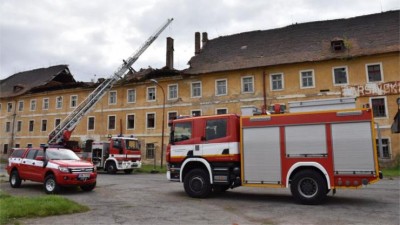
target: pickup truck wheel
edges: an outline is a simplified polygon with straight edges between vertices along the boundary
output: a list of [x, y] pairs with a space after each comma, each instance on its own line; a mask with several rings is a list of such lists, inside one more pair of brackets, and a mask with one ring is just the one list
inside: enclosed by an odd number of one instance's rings
[[208, 173], [205, 170], [201, 169], [193, 169], [187, 173], [184, 179], [184, 188], [186, 192], [190, 197], [197, 198], [203, 198], [207, 197], [210, 193], [212, 189], [210, 182]]
[[96, 181], [95, 183], [87, 185], [84, 185], [80, 186], [81, 189], [86, 192], [92, 191], [96, 186]]
[[60, 188], [56, 181], [54, 175], [50, 174], [51, 175], [47, 175], [45, 179], [44, 186], [45, 192], [48, 194], [54, 194], [58, 192]]
[[106, 165], [106, 170], [108, 174], [115, 174], [117, 170], [116, 166], [114, 162], [108, 162]]
[[327, 185], [325, 180], [320, 173], [312, 170], [304, 170], [295, 174], [290, 186], [292, 194], [297, 201], [303, 204], [310, 205], [315, 205], [320, 203], [326, 198], [327, 192]]
[[21, 186], [21, 182], [22, 182], [19, 176], [19, 174], [17, 170], [13, 170], [11, 173], [9, 180], [10, 184], [12, 188], [17, 188]]

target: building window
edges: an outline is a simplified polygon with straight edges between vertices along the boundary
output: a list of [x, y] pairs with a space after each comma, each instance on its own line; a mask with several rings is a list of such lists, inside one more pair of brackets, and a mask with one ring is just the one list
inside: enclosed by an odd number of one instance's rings
[[41, 132], [42, 131], [46, 131], [47, 129], [47, 120], [42, 120]]
[[116, 128], [116, 116], [108, 116], [108, 130], [115, 130]]
[[73, 108], [77, 107], [78, 96], [74, 95], [70, 97], [70, 107]]
[[8, 144], [4, 144], [3, 149], [3, 154], [7, 154], [8, 150]]
[[168, 121], [174, 120], [177, 119], [178, 115], [177, 112], [168, 112]]
[[95, 128], [95, 117], [88, 117], [88, 130], [94, 130]]
[[254, 80], [253, 76], [248, 76], [246, 77], [242, 77], [242, 93], [253, 93], [254, 91]]
[[386, 99], [383, 97], [380, 97], [376, 98], [372, 98], [370, 99], [374, 117], [377, 118], [385, 118], [387, 115], [386, 108]]
[[155, 128], [155, 113], [147, 113], [146, 116], [147, 117], [146, 121], [146, 125], [147, 129], [151, 129]]
[[22, 121], [17, 121], [17, 132], [20, 132], [22, 129]]
[[29, 123], [29, 132], [33, 132], [34, 130], [34, 120], [30, 120]]
[[128, 103], [135, 103], [136, 99], [136, 90], [134, 89], [129, 89], [127, 92], [127, 99]]
[[283, 90], [284, 86], [283, 74], [281, 73], [277, 74], [271, 74], [270, 77], [271, 90], [275, 91], [279, 90]]
[[48, 110], [49, 108], [49, 99], [48, 98], [44, 98], [43, 101], [43, 108], [44, 110]]
[[15, 148], [20, 148], [20, 144], [15, 144]]
[[337, 67], [333, 68], [333, 77], [334, 85], [341, 85], [348, 84], [348, 80], [347, 67]]
[[110, 91], [109, 94], [109, 104], [111, 105], [115, 105], [117, 102], [117, 92], [115, 91]]
[[36, 100], [31, 100], [30, 103], [30, 111], [35, 111], [36, 109]]
[[56, 120], [55, 118], [55, 128], [59, 126], [61, 122], [61, 119], [57, 118]]
[[7, 104], [7, 112], [12, 112], [13, 105], [14, 104], [10, 102], [8, 103]]
[[168, 99], [177, 99], [178, 97], [178, 85], [176, 84], [171, 84], [173, 85], [168, 85]]
[[383, 75], [382, 64], [380, 63], [377, 63], [373, 64], [368, 64], [366, 65], [367, 75], [367, 82], [379, 82], [383, 81]]
[[6, 122], [5, 132], [10, 132], [11, 130], [11, 122]]
[[154, 143], [150, 143], [146, 144], [146, 158], [149, 159], [154, 159], [155, 151], [155, 147]]
[[156, 88], [154, 87], [148, 87], [147, 90], [147, 101], [155, 101], [156, 97]]
[[129, 114], [131, 115], [127, 115], [127, 129], [134, 129], [135, 127], [135, 115], [133, 114]]
[[216, 109], [216, 114], [219, 115], [223, 114], [227, 114], [227, 109], [223, 108], [224, 109]]
[[300, 78], [301, 88], [311, 88], [315, 87], [314, 84], [314, 71], [312, 70], [307, 70], [305, 71], [300, 71]]
[[389, 139], [385, 138], [382, 138], [382, 152], [380, 152], [379, 141], [379, 139], [376, 139], [377, 153], [378, 158], [381, 159], [389, 159], [391, 158], [390, 145]]
[[201, 116], [201, 110], [191, 110], [191, 114], [193, 117], [200, 116]]
[[201, 97], [202, 95], [202, 83], [200, 82], [192, 82], [191, 85], [191, 97], [194, 98]]
[[19, 101], [18, 104], [18, 111], [21, 111], [19, 112], [23, 111], [24, 107], [24, 101]]
[[57, 109], [61, 109], [63, 104], [63, 98], [64, 97], [60, 96], [56, 98], [56, 107]]
[[221, 80], [216, 80], [216, 93], [215, 91], [216, 96], [227, 95], [227, 80], [225, 79]]

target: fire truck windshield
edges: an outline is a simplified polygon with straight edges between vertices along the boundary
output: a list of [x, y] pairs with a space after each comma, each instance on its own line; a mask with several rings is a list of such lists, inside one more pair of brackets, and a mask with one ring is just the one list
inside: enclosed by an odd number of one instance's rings
[[139, 142], [136, 140], [125, 140], [126, 142], [125, 141], [126, 147], [126, 149], [131, 150], [136, 150], [140, 149]]
[[173, 143], [178, 142], [190, 139], [192, 135], [192, 123], [190, 122], [185, 122], [181, 123], [176, 123], [174, 127], [173, 134]]

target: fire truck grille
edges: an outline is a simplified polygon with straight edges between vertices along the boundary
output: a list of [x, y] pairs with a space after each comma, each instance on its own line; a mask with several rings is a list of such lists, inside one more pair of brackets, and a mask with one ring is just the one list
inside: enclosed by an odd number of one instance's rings
[[70, 172], [73, 173], [88, 173], [93, 172], [94, 169], [90, 167], [88, 168], [70, 168]]

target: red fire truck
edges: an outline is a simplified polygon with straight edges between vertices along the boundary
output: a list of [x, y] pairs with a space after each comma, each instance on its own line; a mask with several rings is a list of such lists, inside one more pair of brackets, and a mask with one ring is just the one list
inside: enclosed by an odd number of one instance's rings
[[338, 188], [356, 188], [377, 182], [382, 176], [379, 170], [376, 151], [373, 116], [371, 109], [350, 109], [343, 110], [264, 115], [240, 116], [230, 114], [222, 115], [181, 118], [171, 121], [170, 143], [167, 148], [166, 157], [168, 164], [167, 178], [171, 181], [183, 182], [186, 193], [191, 197], [200, 198], [206, 197], [212, 192], [222, 192], [228, 189], [241, 186], [290, 188], [293, 197], [302, 204], [317, 204], [322, 203], [329, 191], [335, 193]]

